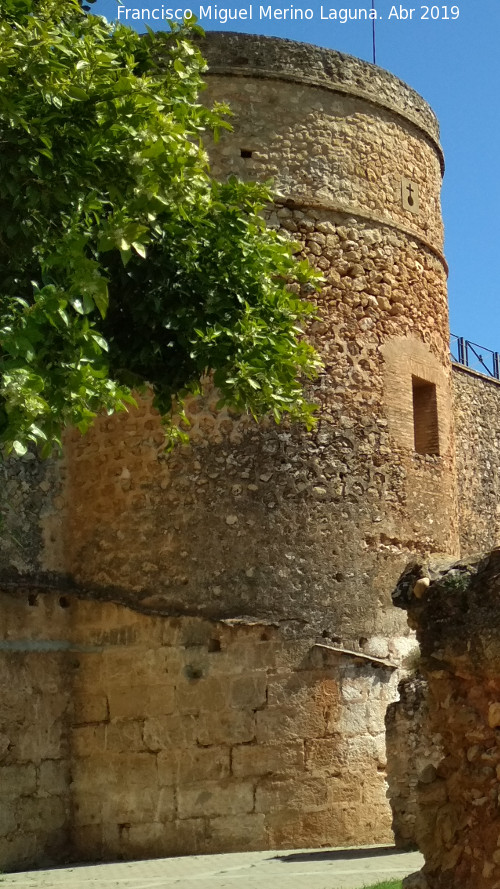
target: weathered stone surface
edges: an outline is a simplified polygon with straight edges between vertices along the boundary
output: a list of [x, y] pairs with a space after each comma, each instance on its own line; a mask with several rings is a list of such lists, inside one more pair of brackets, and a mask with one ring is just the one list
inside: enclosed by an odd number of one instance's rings
[[[366, 708], [381, 705], [392, 683], [390, 668], [379, 666], [372, 676], [368, 665], [345, 654], [316, 649], [313, 643], [292, 643], [280, 630], [259, 625], [227, 625], [191, 618], [172, 622], [168, 617], [134, 614], [132, 635], [129, 609], [95, 601], [88, 631], [93, 651], [88, 652], [83, 626], [88, 617], [88, 603], [71, 597], [72, 623], [59, 628], [65, 653], [24, 651], [17, 670], [13, 653], [0, 654], [0, 667], [5, 685], [3, 760], [0, 765], [0, 849], [4, 869], [72, 858], [85, 859], [177, 854], [311, 844], [341, 845], [353, 841], [356, 812], [361, 819], [360, 836], [369, 841], [388, 842], [391, 835], [384, 781], [375, 766], [383, 764], [383, 718], [375, 735]], [[341, 688], [352, 689], [351, 713], [360, 706], [359, 734], [348, 738], [338, 732]], [[39, 594], [38, 639], [33, 624], [28, 649], [43, 647], [54, 608], [43, 601], [52, 594]], [[175, 697], [193, 688], [183, 712], [164, 713]], [[29, 607], [22, 598], [3, 597], [3, 615]], [[169, 664], [166, 683], [160, 681], [159, 665]], [[20, 829], [26, 840], [23, 850], [14, 840]], [[251, 669], [241, 671], [242, 650]], [[185, 642], [196, 642], [196, 651]]]
[[268, 842], [265, 815], [256, 813], [254, 814], [210, 818], [209, 826], [210, 846], [218, 849], [222, 852], [233, 850], [237, 848], [243, 851], [261, 850]]
[[232, 753], [232, 772], [237, 777], [275, 775], [280, 776], [289, 774], [295, 775], [304, 769], [304, 741], [296, 741], [287, 743], [282, 742], [273, 744], [249, 744], [234, 747]]
[[500, 542], [500, 475], [498, 471], [500, 447], [500, 383], [496, 380], [455, 365], [452, 375], [456, 440], [457, 474], [460, 479], [461, 496], [459, 500], [460, 518], [461, 551], [465, 554], [486, 551]]
[[285, 779], [277, 780], [273, 778], [263, 779], [259, 784], [256, 791], [255, 808], [257, 812], [265, 812], [289, 808], [309, 811], [313, 812], [327, 807], [328, 799], [328, 789], [324, 781], [319, 779], [305, 777], [301, 780], [293, 779]]
[[178, 796], [179, 818], [191, 818], [201, 813], [205, 816], [226, 816], [252, 812], [254, 807], [254, 791], [253, 784], [247, 781], [219, 782], [209, 782], [205, 781], [202, 788], [199, 784], [181, 788]]
[[247, 675], [233, 680], [230, 687], [229, 694], [229, 705], [232, 707], [251, 710], [255, 710], [266, 704], [268, 687], [266, 676], [260, 675], [251, 676]]
[[0, 788], [2, 796], [11, 797], [15, 797], [29, 795], [35, 791], [36, 785], [36, 771], [33, 764], [28, 764], [24, 765], [13, 765], [0, 767]]
[[113, 823], [118, 824], [128, 822], [138, 825], [143, 823], [156, 822], [163, 824], [174, 819], [176, 814], [175, 794], [172, 787], [146, 788], [135, 787], [127, 789], [119, 788], [110, 792], [102, 802], [102, 818], [103, 824]]
[[318, 773], [322, 774], [326, 773], [338, 777], [342, 774], [345, 769], [347, 762], [347, 755], [345, 750], [339, 746], [338, 737], [325, 739], [309, 740], [305, 741], [306, 770], [313, 774]]
[[428, 729], [428, 714], [427, 685], [421, 674], [401, 680], [398, 687], [399, 700], [388, 707], [386, 715], [387, 773], [389, 788], [388, 794], [393, 814], [393, 828], [396, 846], [402, 849], [412, 849], [417, 847], [416, 826], [419, 816], [417, 795], [420, 788], [420, 800], [422, 796], [422, 789], [418, 784], [427, 783], [434, 785], [431, 793], [436, 793], [436, 767], [442, 758], [442, 750], [438, 739]]
[[246, 710], [234, 710], [229, 710], [204, 714], [200, 720], [197, 732], [197, 739], [200, 745], [236, 744], [254, 741], [256, 736], [254, 712]]
[[322, 737], [326, 732], [326, 717], [324, 711], [313, 701], [311, 706], [303, 706], [296, 709], [290, 706], [276, 707], [270, 706], [264, 710], [256, 712], [256, 738], [259, 743], [268, 743], [280, 736], [284, 742], [304, 738]]
[[197, 738], [198, 716], [183, 716], [178, 714], [168, 717], [162, 717], [145, 720], [143, 734], [145, 748], [152, 752], [156, 752], [195, 743]]
[[187, 784], [197, 781], [202, 782], [209, 780], [228, 778], [231, 772], [230, 747], [218, 747], [214, 746], [203, 748], [190, 748], [172, 749], [167, 752], [160, 752], [157, 757], [158, 767], [158, 780], [160, 785], [177, 785]]
[[[86, 694], [78, 696], [76, 700], [75, 713], [75, 725], [89, 723], [98, 723], [104, 721], [108, 718], [108, 702], [106, 697], [102, 695]], [[117, 712], [112, 715], [119, 715]]]
[[[448, 564], [412, 565], [402, 577], [395, 594], [395, 601], [407, 609], [409, 619], [416, 630], [422, 653], [421, 669], [428, 686], [428, 711], [424, 734], [435, 737], [441, 755], [421, 769], [417, 786], [418, 811], [415, 826], [417, 842], [426, 859], [422, 881], [407, 884], [435, 889], [478, 889], [493, 889], [500, 884], [500, 856], [499, 851], [500, 747], [498, 743], [500, 698], [500, 552], [498, 548], [485, 556]], [[418, 599], [413, 594], [415, 576], [429, 576], [431, 581], [426, 596]]]
[[120, 718], [159, 717], [173, 713], [175, 709], [175, 686], [166, 683], [161, 685], [144, 688], [144, 685], [134, 686], [123, 686], [123, 688], [116, 688], [109, 700], [109, 714], [111, 719]]
[[69, 781], [69, 766], [66, 760], [58, 760], [54, 761], [46, 760], [40, 764], [38, 782], [39, 791], [40, 795], [45, 795], [49, 796], [56, 795], [65, 795]]

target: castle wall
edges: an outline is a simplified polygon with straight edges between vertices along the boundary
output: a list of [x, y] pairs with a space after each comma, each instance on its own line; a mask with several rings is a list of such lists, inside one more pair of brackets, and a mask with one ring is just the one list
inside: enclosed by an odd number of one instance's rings
[[[108, 588], [145, 607], [215, 617], [245, 615], [276, 619], [310, 634], [324, 633], [351, 647], [362, 637], [403, 634], [400, 616], [391, 608], [389, 591], [411, 552], [453, 550], [455, 527], [452, 458], [443, 421], [443, 457], [414, 453], [411, 395], [411, 367], [437, 383], [439, 390], [447, 394], [448, 376], [439, 363], [414, 336], [403, 336], [387, 346], [387, 363], [381, 361], [380, 332], [399, 332], [392, 316], [369, 305], [356, 316], [352, 307], [360, 298], [349, 289], [353, 280], [347, 276], [347, 284], [337, 286], [339, 317], [319, 323], [314, 335], [329, 365], [314, 396], [321, 402], [322, 417], [316, 430], [307, 436], [302, 430], [261, 426], [215, 413], [216, 395], [192, 400], [187, 411], [193, 422], [190, 449], [164, 456], [161, 425], [147, 404], [128, 415], [100, 419], [84, 440], [77, 433], [67, 437], [65, 505], [62, 514], [64, 564], [48, 562], [97, 594]], [[417, 315], [422, 326], [433, 311], [433, 291], [422, 288]], [[350, 230], [360, 260], [366, 231]], [[381, 264], [387, 265], [387, 249], [382, 240], [371, 255], [382, 254]], [[407, 258], [403, 244], [393, 250], [395, 264]], [[398, 390], [393, 381], [400, 377], [401, 360], [406, 374]], [[330, 241], [338, 245], [341, 239], [336, 227]]]
[[395, 696], [395, 669], [297, 640], [286, 639], [276, 628], [262, 624], [234, 625], [194, 618], [176, 619], [142, 615], [113, 603], [87, 602], [54, 593], [1, 596], [4, 639], [0, 644], [0, 673], [3, 687], [0, 744], [0, 860], [2, 869], [23, 868], [68, 860], [93, 860], [352, 843], [390, 842], [390, 816], [384, 801], [385, 736], [381, 728], [387, 701]]
[[385, 715], [388, 794], [393, 815], [392, 826], [395, 844], [398, 849], [410, 850], [418, 847], [417, 837], [419, 826], [418, 788], [421, 784], [432, 783], [436, 768], [443, 755], [438, 736], [430, 731], [427, 684], [418, 671], [402, 679], [398, 686], [398, 700], [390, 704]]
[[[24, 643], [20, 648], [4, 638], [0, 644], [0, 673], [2, 685], [2, 698], [0, 714], [0, 867], [4, 870], [64, 860], [70, 837], [70, 782], [66, 720], [70, 700], [66, 677], [67, 656], [40, 640], [39, 644]], [[11, 616], [11, 610], [7, 606], [2, 617], [2, 622]], [[30, 635], [23, 630], [23, 639]]]
[[[309, 435], [301, 429], [254, 423], [215, 412], [216, 393], [190, 401], [192, 448], [164, 456], [160, 423], [146, 404], [128, 416], [99, 419], [87, 438], [69, 436], [66, 451], [66, 502], [62, 509], [63, 561], [50, 561], [54, 571], [68, 573], [77, 583], [97, 590], [122, 590], [140, 606], [216, 618], [243, 614], [279, 620], [305, 633], [324, 633], [350, 647], [366, 637], [404, 633], [400, 617], [391, 609], [389, 592], [410, 552], [457, 551], [457, 526], [451, 422], [445, 263], [441, 257], [442, 229], [439, 202], [442, 157], [436, 142], [436, 124], [425, 104], [412, 94], [414, 107], [408, 111], [409, 91], [401, 86], [400, 105], [394, 110], [400, 82], [376, 70], [356, 60], [345, 58], [329, 51], [311, 51], [324, 73], [312, 72], [308, 46], [246, 35], [210, 34], [202, 44], [209, 61], [207, 101], [228, 99], [234, 111], [234, 129], [209, 150], [214, 174], [274, 178], [281, 197], [271, 220], [301, 244], [303, 255], [319, 267], [326, 281], [317, 301], [320, 318], [307, 332], [325, 361], [325, 370], [310, 393], [319, 406], [319, 426]], [[423, 381], [434, 390], [437, 409], [435, 446], [419, 454], [414, 439], [419, 425], [412, 381]], [[406, 175], [419, 187], [419, 213], [403, 209], [400, 184]], [[383, 92], [386, 83], [391, 85], [390, 102]]]
[[458, 490], [459, 498], [461, 552], [465, 555], [487, 550], [500, 544], [500, 382], [460, 366], [453, 365], [453, 388]]
[[[199, 45], [208, 62], [207, 89], [202, 97], [206, 103], [223, 98], [230, 104], [232, 133], [224, 132], [216, 145], [207, 144], [214, 176], [224, 178], [230, 175], [267, 181], [271, 178], [286, 201], [355, 214], [354, 226], [365, 217], [385, 222], [422, 238], [442, 260], [443, 234], [440, 200], [443, 160], [436, 117], [421, 97], [391, 74], [355, 58], [306, 44], [251, 35], [209, 32]], [[401, 177], [411, 180], [420, 192], [413, 213], [401, 198]], [[241, 157], [241, 149], [252, 156]]]
[[[160, 420], [146, 398], [130, 414], [99, 418], [85, 439], [75, 432], [67, 434], [63, 460], [28, 485], [29, 460], [14, 477], [11, 489], [27, 527], [6, 544], [2, 588], [16, 592], [15, 608], [25, 609], [23, 595], [46, 594], [58, 621], [73, 615], [57, 637], [88, 666], [71, 680], [71, 707], [65, 717], [68, 752], [60, 755], [72, 773], [68, 819], [72, 850], [91, 857], [388, 841], [390, 817], [380, 748], [386, 704], [396, 696], [396, 667], [413, 644], [403, 616], [392, 608], [390, 592], [412, 553], [458, 552], [446, 289], [439, 196], [442, 161], [435, 118], [422, 99], [386, 72], [338, 53], [250, 35], [209, 35], [203, 45], [210, 64], [207, 98], [231, 101], [235, 127], [211, 149], [214, 174], [274, 178], [281, 196], [269, 211], [271, 222], [289, 234], [325, 278], [317, 303], [320, 317], [307, 332], [326, 364], [310, 395], [318, 403], [319, 425], [310, 433], [293, 426], [254, 421], [216, 410], [217, 394], [209, 389], [188, 403], [190, 446], [165, 454]], [[134, 785], [133, 768], [148, 791], [127, 804], [119, 794], [112, 810], [101, 801], [100, 780], [113, 796], [125, 779]], [[153, 694], [167, 651], [174, 664], [164, 699]], [[51, 624], [42, 617], [35, 633], [39, 644], [51, 639]], [[316, 647], [318, 642], [366, 655], [366, 660]], [[22, 638], [23, 617], [15, 633], [7, 621], [5, 640]], [[131, 675], [139, 686], [124, 716]], [[155, 720], [155, 748], [146, 729], [147, 720]], [[163, 796], [154, 790], [161, 764]], [[408, 205], [407, 182], [419, 201]], [[193, 650], [205, 665], [199, 676]], [[9, 528], [20, 524], [13, 510]], [[243, 829], [235, 836], [234, 815]]]

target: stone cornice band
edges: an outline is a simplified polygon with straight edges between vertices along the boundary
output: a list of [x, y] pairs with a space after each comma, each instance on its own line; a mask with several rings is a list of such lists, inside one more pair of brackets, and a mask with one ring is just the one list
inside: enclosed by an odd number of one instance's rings
[[402, 110], [386, 100], [379, 100], [369, 93], [361, 89], [336, 83], [330, 83], [303, 75], [293, 74], [260, 68], [253, 68], [249, 66], [241, 67], [229, 65], [211, 64], [205, 76], [216, 75], [281, 81], [300, 84], [359, 99], [364, 101], [377, 108], [388, 111], [416, 128], [428, 139], [438, 156], [442, 175], [444, 175], [445, 167], [444, 153], [440, 143], [428, 128], [424, 126], [420, 120], [406, 110]]
[[280, 197], [275, 199], [275, 205], [305, 211], [309, 209], [319, 209], [344, 216], [356, 217], [366, 222], [390, 228], [418, 242], [435, 256], [442, 265], [447, 276], [449, 272], [448, 264], [442, 251], [420, 234], [401, 224], [375, 213], [370, 213], [353, 206], [338, 204], [334, 202], [309, 200], [302, 197], [298, 198], [291, 197]]

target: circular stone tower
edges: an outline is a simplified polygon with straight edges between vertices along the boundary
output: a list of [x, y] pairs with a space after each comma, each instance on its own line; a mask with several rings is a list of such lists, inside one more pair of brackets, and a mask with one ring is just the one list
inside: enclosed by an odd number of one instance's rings
[[145, 405], [139, 413], [102, 420], [85, 440], [75, 436], [68, 450], [68, 520], [65, 547], [66, 570], [79, 582], [134, 591], [144, 606], [221, 618], [244, 616], [271, 620], [354, 647], [371, 637], [396, 636], [405, 623], [390, 605], [390, 592], [403, 565], [415, 553], [457, 551], [449, 373], [447, 295], [440, 196], [443, 161], [436, 118], [426, 103], [403, 82], [375, 66], [336, 52], [286, 40], [213, 31], [201, 43], [209, 65], [206, 101], [227, 100], [233, 110], [233, 131], [209, 148], [214, 175], [273, 180], [279, 196], [270, 220], [303, 245], [303, 254], [320, 269], [326, 281], [318, 300], [320, 319], [309, 332], [326, 367], [312, 395], [319, 405], [319, 423], [314, 432], [251, 422], [215, 412], [216, 396], [190, 402], [192, 446], [164, 457], [159, 426]]
[[206, 101], [225, 100], [233, 107], [233, 130], [209, 148], [214, 174], [274, 180], [278, 196], [269, 219], [302, 245], [303, 254], [321, 270], [326, 283], [317, 298], [319, 317], [308, 332], [326, 366], [310, 393], [319, 406], [319, 422], [313, 432], [218, 412], [215, 391], [189, 401], [191, 444], [166, 455], [160, 420], [146, 400], [128, 414], [100, 418], [88, 435], [68, 434], [64, 458], [17, 513], [25, 518], [25, 551], [8, 556], [31, 585], [32, 594], [8, 602], [15, 612], [7, 639], [26, 626], [44, 645], [33, 648], [33, 688], [38, 689], [40, 651], [67, 651], [69, 662], [56, 663], [71, 706], [61, 720], [61, 757], [69, 762], [73, 854], [80, 859], [390, 842], [390, 814], [385, 794], [385, 709], [397, 695], [397, 665], [412, 645], [404, 616], [391, 605], [391, 592], [404, 565], [416, 554], [458, 551], [452, 433], [446, 273], [439, 197], [443, 164], [436, 119], [426, 103], [406, 85], [380, 68], [338, 53], [284, 40], [226, 33], [209, 33], [201, 44], [209, 64]]

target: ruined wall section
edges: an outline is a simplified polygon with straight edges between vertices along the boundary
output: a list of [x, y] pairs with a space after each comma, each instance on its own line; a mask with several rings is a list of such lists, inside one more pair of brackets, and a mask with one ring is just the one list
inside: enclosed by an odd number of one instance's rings
[[[417, 845], [418, 823], [419, 818], [418, 793], [420, 785], [433, 782], [437, 766], [442, 758], [440, 737], [429, 731], [429, 711], [427, 697], [427, 684], [418, 672], [402, 679], [398, 685], [399, 700], [389, 705], [385, 716], [386, 734], [388, 796], [393, 816], [392, 826], [396, 848], [407, 850], [415, 849]], [[412, 659], [417, 660], [418, 649]]]
[[390, 814], [385, 804], [385, 742], [382, 714], [395, 692], [395, 670], [391, 666], [283, 637], [275, 628], [262, 624], [234, 625], [189, 618], [174, 619], [142, 615], [112, 603], [87, 602], [57, 593], [1, 595], [3, 631], [0, 643], [0, 672], [3, 687], [0, 739], [0, 868], [9, 870], [73, 860], [110, 860], [198, 853], [390, 842]]
[[500, 551], [496, 548], [487, 556], [449, 564], [419, 564], [408, 570], [399, 582], [394, 603], [406, 609], [410, 626], [416, 630], [422, 653], [421, 669], [428, 686], [428, 731], [440, 740], [442, 755], [425, 782], [419, 782], [417, 797], [419, 812], [416, 827], [418, 845], [425, 857], [422, 879], [405, 881], [404, 885], [421, 889], [496, 889], [500, 884], [500, 743], [500, 611]]
[[491, 378], [454, 364], [452, 374], [456, 439], [458, 500], [460, 517], [461, 552], [465, 555], [486, 550], [500, 543], [500, 383]]

